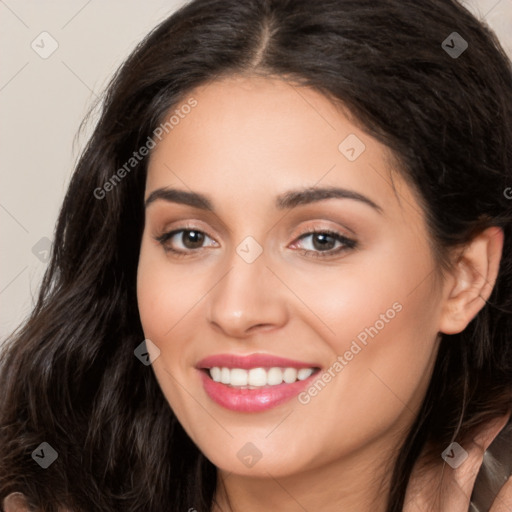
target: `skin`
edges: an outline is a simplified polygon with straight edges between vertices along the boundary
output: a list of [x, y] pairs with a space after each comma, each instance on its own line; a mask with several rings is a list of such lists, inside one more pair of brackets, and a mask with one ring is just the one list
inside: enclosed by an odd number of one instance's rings
[[[389, 150], [360, 129], [345, 113], [317, 91], [262, 77], [228, 77], [192, 91], [198, 105], [163, 137], [150, 156], [145, 197], [161, 187], [204, 193], [213, 204], [214, 212], [159, 199], [147, 205], [138, 272], [138, 303], [144, 333], [161, 351], [152, 366], [163, 393], [189, 436], [219, 469], [216, 511], [232, 510], [250, 512], [259, 510], [386, 511], [383, 497], [389, 490], [389, 478], [396, 451], [419, 408], [429, 382], [441, 333], [461, 332], [481, 308], [495, 281], [503, 243], [502, 231], [493, 227], [477, 237], [465, 250], [454, 253], [455, 269], [442, 278], [430, 247], [425, 220], [415, 193], [394, 170]], [[327, 370], [349, 347], [358, 334], [377, 321], [396, 302], [403, 307], [323, 389], [305, 405], [294, 399], [265, 412], [243, 413], [226, 410], [206, 395], [196, 365], [205, 356], [222, 353], [246, 354], [263, 353], [299, 360]], [[339, 186], [362, 194], [381, 207], [381, 213], [358, 200], [333, 198], [284, 210], [274, 208], [275, 197], [294, 188]], [[322, 259], [322, 245], [316, 244], [312, 229], [335, 231], [357, 241], [356, 247]], [[167, 246], [187, 253], [179, 258], [154, 239], [166, 232], [180, 229], [204, 232], [204, 245], [193, 245], [185, 232], [174, 236]], [[355, 161], [349, 161], [337, 147], [350, 134], [355, 134], [367, 147]], [[249, 264], [235, 250], [248, 235], [256, 239], [263, 253]], [[244, 465], [236, 454], [249, 441], [261, 452], [261, 459], [250, 468]], [[332, 240], [332, 252], [342, 245]]]

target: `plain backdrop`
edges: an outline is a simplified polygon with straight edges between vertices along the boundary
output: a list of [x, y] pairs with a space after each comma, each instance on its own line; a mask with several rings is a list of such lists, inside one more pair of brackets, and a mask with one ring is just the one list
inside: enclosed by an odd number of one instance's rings
[[[94, 116], [79, 138], [77, 132], [83, 118], [103, 91], [113, 73], [140, 40], [157, 24], [183, 4], [186, 0], [0, 0], [0, 113], [0, 150], [1, 168], [0, 209], [0, 344], [23, 320], [32, 308], [47, 261], [57, 215], [78, 156], [93, 128]], [[467, 0], [463, 3], [496, 31], [508, 53], [512, 56], [512, 0]]]

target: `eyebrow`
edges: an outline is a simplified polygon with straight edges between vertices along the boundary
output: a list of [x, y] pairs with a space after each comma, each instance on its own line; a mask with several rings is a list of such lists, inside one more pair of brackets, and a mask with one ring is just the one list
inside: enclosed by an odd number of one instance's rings
[[[275, 207], [280, 210], [288, 209], [328, 199], [352, 199], [363, 203], [371, 207], [379, 213], [383, 212], [382, 208], [369, 198], [355, 191], [347, 189], [334, 187], [325, 187], [321, 188], [312, 187], [302, 189], [289, 191], [276, 197]], [[162, 200], [187, 205], [196, 208], [214, 212], [213, 202], [203, 194], [170, 188], [160, 188], [153, 191], [148, 197], [145, 202], [146, 209], [152, 203], [158, 200]]]

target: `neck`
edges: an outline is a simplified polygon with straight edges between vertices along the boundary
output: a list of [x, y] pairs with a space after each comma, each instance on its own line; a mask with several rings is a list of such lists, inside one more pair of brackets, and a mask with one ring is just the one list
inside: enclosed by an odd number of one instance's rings
[[216, 497], [212, 512], [258, 512], [262, 510], [278, 510], [284, 512], [295, 512], [309, 510], [321, 510], [325, 512], [338, 512], [343, 509], [353, 512], [385, 512], [387, 508], [387, 498], [390, 488], [392, 469], [398, 448], [395, 437], [388, 433], [350, 454], [318, 467], [311, 467], [299, 473], [283, 476], [274, 476], [271, 471], [267, 471], [268, 477], [254, 478], [218, 470]]

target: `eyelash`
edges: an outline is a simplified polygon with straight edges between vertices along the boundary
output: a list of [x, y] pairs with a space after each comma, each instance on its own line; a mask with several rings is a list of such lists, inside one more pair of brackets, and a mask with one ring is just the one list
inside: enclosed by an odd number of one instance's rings
[[[300, 234], [296, 240], [300, 240], [310, 235], [321, 234], [326, 235], [343, 244], [336, 249], [332, 249], [325, 251], [321, 251], [301, 250], [302, 254], [309, 257], [322, 258], [334, 257], [343, 252], [357, 247], [357, 242], [335, 231], [327, 229], [309, 229]], [[197, 232], [209, 237], [205, 232], [190, 226], [167, 232], [155, 237], [155, 240], [161, 244], [166, 252], [172, 253], [177, 257], [184, 257], [190, 255], [201, 248], [184, 251], [174, 249], [165, 244], [176, 234], [188, 232]]]

